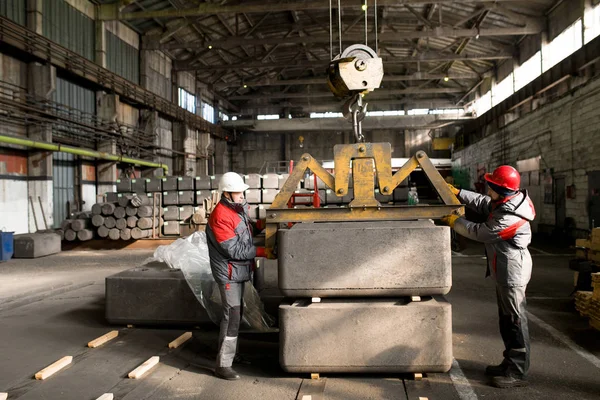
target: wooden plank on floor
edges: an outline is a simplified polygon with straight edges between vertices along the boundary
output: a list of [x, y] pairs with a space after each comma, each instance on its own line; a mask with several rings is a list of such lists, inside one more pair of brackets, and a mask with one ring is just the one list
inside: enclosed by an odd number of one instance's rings
[[8, 396], [8, 393], [3, 392], [1, 393], [0, 394], [0, 400], [7, 400]]
[[117, 337], [119, 332], [117, 330], [113, 330], [113, 331], [107, 333], [89, 342], [88, 345], [89, 348], [94, 348], [98, 347], [107, 342]]
[[424, 374], [424, 375], [422, 380], [415, 380], [411, 377], [403, 380], [408, 400], [409, 399], [417, 399], [422, 398], [452, 400], [458, 400], [462, 398], [457, 393], [448, 374], [432, 373]]
[[300, 389], [297, 395], [296, 400], [325, 400], [324, 393], [326, 385], [327, 379], [325, 378], [320, 379], [303, 379], [301, 385]]
[[192, 332], [185, 332], [185, 333], [169, 343], [168, 346], [170, 349], [174, 349], [179, 347], [179, 346], [187, 341], [192, 338]]
[[97, 398], [96, 400], [113, 400], [114, 398], [114, 397], [113, 393], [104, 393], [104, 394]]
[[154, 356], [152, 357], [151, 357], [138, 367], [129, 373], [128, 376], [131, 379], [137, 379], [141, 377], [152, 368], [156, 365], [157, 365], [160, 359], [159, 356]]
[[71, 356], [66, 356], [45, 368], [35, 374], [35, 380], [43, 380], [51, 376], [61, 370], [67, 366], [72, 363], [73, 357]]

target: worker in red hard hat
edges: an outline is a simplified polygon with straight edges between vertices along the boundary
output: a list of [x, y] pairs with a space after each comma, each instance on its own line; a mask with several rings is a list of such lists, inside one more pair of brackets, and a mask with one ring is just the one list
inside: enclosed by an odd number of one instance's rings
[[504, 165], [485, 175], [488, 186], [487, 196], [466, 190], [460, 190], [449, 184], [451, 190], [464, 205], [478, 213], [488, 217], [485, 223], [476, 223], [456, 215], [445, 216], [442, 220], [459, 234], [471, 239], [485, 244], [487, 260], [487, 270], [486, 277], [491, 275], [496, 284], [500, 331], [505, 346], [504, 359], [500, 365], [491, 365], [486, 368], [486, 374], [492, 376], [492, 384], [497, 387], [506, 388], [527, 385], [526, 378], [530, 362], [530, 350], [525, 291], [532, 273], [532, 259], [527, 248], [531, 240], [530, 222], [536, 217], [534, 206], [525, 189], [520, 191], [520, 173], [511, 166]]

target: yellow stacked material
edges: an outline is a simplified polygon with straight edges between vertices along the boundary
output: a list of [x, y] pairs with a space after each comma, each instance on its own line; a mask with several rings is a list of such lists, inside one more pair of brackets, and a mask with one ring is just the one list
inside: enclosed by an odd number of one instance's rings
[[590, 325], [595, 328], [599, 330], [600, 330], [600, 300], [592, 298], [589, 303], [588, 306], [588, 314], [590, 318]]
[[585, 239], [576, 239], [576, 250], [575, 255], [577, 259], [587, 259], [588, 257], [588, 252], [590, 251], [591, 245], [591, 240]]
[[581, 248], [591, 249], [591, 240], [585, 239], [576, 239], [576, 247]]
[[593, 289], [593, 299], [600, 301], [600, 273], [592, 273], [591, 276], [592, 285]]
[[590, 302], [592, 298], [592, 292], [588, 291], [577, 291], [575, 295], [575, 309], [579, 312], [581, 316], [585, 317], [589, 316], [589, 310]]
[[594, 228], [590, 236], [590, 247], [592, 250], [600, 252], [600, 228]]

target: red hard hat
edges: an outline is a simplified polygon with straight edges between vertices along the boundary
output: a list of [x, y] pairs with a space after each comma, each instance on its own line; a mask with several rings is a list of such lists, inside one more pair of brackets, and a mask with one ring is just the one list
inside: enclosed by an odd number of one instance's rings
[[492, 174], [489, 173], [485, 174], [485, 180], [491, 183], [507, 189], [513, 191], [518, 191], [520, 187], [520, 175], [518, 171], [514, 168], [508, 165], [504, 165], [495, 169]]

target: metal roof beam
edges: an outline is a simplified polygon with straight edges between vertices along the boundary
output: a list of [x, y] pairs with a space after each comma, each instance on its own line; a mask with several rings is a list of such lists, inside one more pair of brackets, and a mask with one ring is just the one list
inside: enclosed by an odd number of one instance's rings
[[[320, 78], [291, 79], [285, 80], [274, 80], [266, 79], [254, 81], [241, 81], [221, 83], [215, 84], [213, 87], [217, 90], [224, 89], [230, 87], [240, 87], [244, 85], [251, 87], [301, 85], [326, 85], [326, 77]], [[396, 82], [422, 80], [435, 80], [449, 78], [450, 80], [479, 79], [481, 75], [472, 73], [472, 74], [465, 73], [461, 74], [451, 74], [447, 75], [441, 74], [416, 73], [409, 75], [384, 75], [383, 82]]]
[[[257, 13], [277, 12], [309, 10], [329, 10], [329, 3], [321, 0], [310, 0], [308, 1], [272, 2], [260, 4], [253, 3], [249, 4], [222, 5], [217, 3], [202, 3], [195, 7], [184, 9], [174, 9], [152, 10], [137, 12], [124, 12], [118, 3], [108, 4], [101, 4], [97, 19], [104, 20], [130, 20], [152, 18], [168, 18], [191, 17], [216, 14]], [[430, 4], [432, 0], [378, 0], [378, 6], [394, 6]], [[465, 3], [490, 3], [513, 2], [515, 0], [480, 0], [476, 1], [465, 1]], [[437, 5], [451, 4], [456, 3], [456, 0], [436, 0]], [[343, 8], [356, 8], [357, 4], [353, 2], [346, 2], [340, 6]], [[545, 4], [544, 0], [528, 0], [529, 3], [534, 3]], [[337, 4], [333, 2], [332, 6], [337, 9]]]
[[[277, 63], [247, 62], [231, 64], [222, 64], [198, 67], [185, 62], [179, 62], [175, 61], [172, 68], [179, 71], [186, 70], [194, 70], [201, 69], [204, 71], [208, 71], [228, 69], [261, 69], [284, 68], [319, 68], [324, 69], [328, 66], [328, 62], [319, 63], [311, 62], [291, 62], [287, 63], [283, 62]], [[416, 57], [395, 58], [383, 59], [383, 65], [392, 65], [423, 62], [439, 62], [454, 61], [477, 60], [500, 60], [513, 58], [512, 54], [503, 52], [499, 52], [495, 54], [485, 55], [462, 54], [444, 53], [430, 53], [424, 53]]]
[[[372, 98], [376, 98], [395, 95], [420, 94], [453, 94], [464, 93], [464, 90], [459, 88], [416, 88], [396, 89], [379, 89], [366, 95], [365, 98], [369, 100]], [[275, 92], [277, 93], [267, 93], [251, 95], [246, 95], [230, 96], [229, 100], [233, 101], [238, 100], [277, 99], [286, 98], [292, 99], [295, 98], [330, 98], [334, 96], [329, 92], [287, 93]]]
[[[396, 43], [401, 42], [406, 39], [415, 39], [431, 37], [446, 38], [466, 38], [494, 36], [515, 36], [530, 35], [540, 33], [541, 29], [537, 27], [495, 28], [469, 29], [462, 29], [446, 27], [438, 27], [425, 31], [415, 31], [387, 33], [380, 34], [378, 38], [380, 43]], [[152, 41], [147, 43], [147, 50], [171, 50], [185, 48], [207, 48], [208, 46], [227, 48], [249, 45], [279, 45], [308, 43], [329, 43], [329, 35], [316, 35], [308, 37], [290, 37], [286, 38], [278, 37], [254, 38], [234, 37], [230, 37], [219, 39], [199, 41], [192, 43], [170, 43], [162, 44], [157, 41]], [[342, 40], [347, 43], [361, 43], [364, 39], [364, 35], [360, 34], [347, 34]]]

